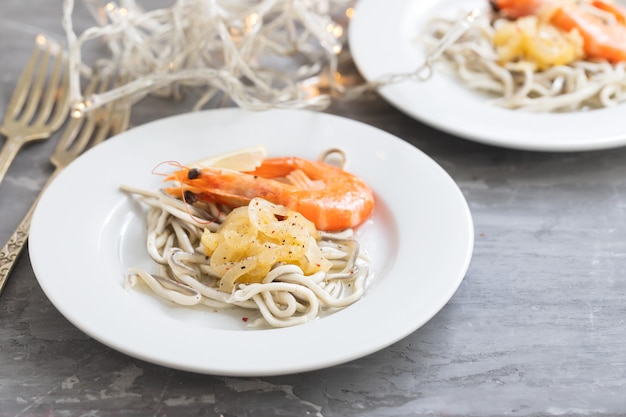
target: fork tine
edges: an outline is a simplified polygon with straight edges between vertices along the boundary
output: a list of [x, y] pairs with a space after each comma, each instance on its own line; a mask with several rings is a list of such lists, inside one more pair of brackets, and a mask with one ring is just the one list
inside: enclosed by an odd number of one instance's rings
[[82, 126], [85, 122], [85, 118], [70, 118], [60, 137], [59, 141], [57, 145], [57, 149], [69, 149], [75, 143]]
[[[120, 104], [117, 110], [114, 114], [115, 121], [114, 125], [112, 129], [112, 135], [116, 135], [127, 130], [129, 126], [130, 122], [130, 117], [131, 113], [130, 108], [130, 100], [127, 98], [118, 99]], [[130, 76], [126, 75], [120, 75], [116, 82], [115, 87], [119, 87], [129, 82]]]
[[57, 98], [60, 105], [54, 106], [54, 110], [51, 116], [48, 121], [50, 128], [55, 131], [59, 129], [66, 119], [69, 112], [69, 81], [70, 75], [67, 67], [65, 72], [64, 70], [63, 78], [57, 89], [57, 96], [60, 88], [62, 94]]
[[99, 143], [103, 141], [109, 136], [112, 127], [113, 119], [113, 114], [115, 111], [114, 106], [108, 105], [107, 106], [102, 113], [102, 114], [97, 116], [98, 130], [93, 137], [92, 142], [92, 147]]
[[[82, 123], [78, 137], [72, 143], [65, 146], [67, 157], [75, 158], [87, 148], [92, 147], [106, 139], [110, 134], [112, 119], [115, 106], [113, 101], [102, 108], [86, 114], [82, 118]], [[92, 76], [92, 79], [85, 91], [85, 95], [90, 95], [94, 93], [103, 93], [109, 89], [114, 73], [109, 71], [105, 73], [98, 72]]]
[[127, 130], [129, 126], [130, 122], [130, 117], [131, 113], [128, 104], [124, 104], [124, 107], [115, 111], [114, 116], [116, 119], [116, 123], [113, 124], [111, 131], [111, 135], [113, 136], [123, 132]]
[[96, 122], [95, 118], [90, 115], [82, 116], [83, 121], [83, 125], [80, 131], [80, 133], [77, 139], [73, 145], [68, 151], [70, 153], [75, 157], [86, 148], [88, 144], [91, 139], [96, 126]]
[[[96, 110], [96, 111], [87, 115], [90, 125], [90, 129], [85, 129], [86, 142], [91, 142], [91, 146], [94, 146], [101, 142], [108, 137], [111, 126], [111, 120], [113, 112], [116, 109], [115, 102], [109, 102], [100, 111]], [[103, 93], [109, 89], [109, 85], [113, 76], [112, 72], [109, 72], [103, 76], [98, 89], [98, 93]], [[98, 129], [95, 134], [93, 132], [96, 127]]]
[[37, 66], [37, 62], [39, 61], [39, 57], [43, 52], [38, 44], [33, 51], [15, 87], [14, 92], [7, 106], [7, 110], [5, 118], [17, 118], [28, 95], [34, 72]]
[[[64, 53], [56, 43], [49, 41], [42, 35], [37, 35], [36, 40], [36, 45], [15, 87], [0, 128], [0, 134], [6, 136], [6, 140], [0, 149], [0, 181], [2, 181], [12, 162], [23, 145], [30, 141], [45, 139], [61, 127], [69, 111], [68, 94], [69, 71], [63, 71]], [[46, 83], [50, 69], [48, 67], [51, 59], [57, 61], [52, 69], [51, 79], [55, 82]], [[63, 84], [59, 85], [60, 72], [65, 72], [63, 79]], [[42, 101], [43, 85], [47, 85], [45, 96]], [[53, 118], [49, 119], [52, 106], [54, 110]], [[35, 116], [39, 109], [40, 114]], [[38, 119], [32, 124], [34, 118]]]
[[[40, 110], [39, 114], [35, 122], [37, 124], [45, 124], [49, 119], [55, 102], [58, 98], [60, 88], [64, 91], [68, 89], [63, 88], [62, 76], [63, 68], [65, 59], [57, 55], [55, 61], [49, 83], [47, 85], [41, 101]], [[63, 78], [68, 77], [69, 71], [64, 71], [65, 75]], [[62, 107], [66, 106], [65, 101], [62, 101], [63, 105], [58, 107]]]
[[51, 47], [46, 47], [40, 63], [37, 69], [37, 73], [34, 79], [34, 83], [30, 87], [30, 92], [27, 97], [25, 105], [19, 118], [21, 123], [28, 124], [36, 110], [38, 105], [39, 105], [46, 77], [51, 54]]
[[[128, 99], [118, 99], [108, 103], [102, 108], [93, 113], [90, 117], [94, 118], [97, 130], [93, 135], [90, 146], [95, 146], [107, 138], [118, 134], [128, 129], [130, 121], [130, 109]], [[117, 75], [112, 87], [118, 87], [124, 84], [128, 81], [129, 77], [124, 75]], [[100, 92], [104, 92], [109, 87], [110, 81], [114, 74], [110, 74], [101, 86]]]
[[[79, 118], [71, 118], [67, 128], [64, 130], [58, 143], [58, 148], [62, 148], [69, 152], [70, 149], [81, 149], [85, 146], [94, 127], [92, 118], [84, 116]], [[94, 74], [85, 90], [85, 94], [89, 95], [93, 93], [98, 85], [99, 79], [98, 74]]]

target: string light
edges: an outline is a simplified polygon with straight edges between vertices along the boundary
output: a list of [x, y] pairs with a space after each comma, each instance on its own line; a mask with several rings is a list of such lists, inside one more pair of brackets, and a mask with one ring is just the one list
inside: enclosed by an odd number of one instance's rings
[[[357, 86], [348, 86], [348, 80], [355, 78], [339, 72], [340, 61], [350, 54], [344, 49], [346, 27], [355, 12], [352, 0], [177, 0], [170, 8], [145, 10], [134, 0], [121, 0], [104, 4], [99, 0], [82, 0], [98, 24], [78, 34], [74, 31], [72, 19], [74, 0], [63, 0], [63, 23], [68, 45], [71, 115], [76, 117], [114, 100], [125, 98], [130, 105], [150, 94], [178, 98], [186, 91], [199, 92], [194, 111], [221, 96], [224, 103], [233, 102], [240, 107], [252, 110], [264, 110], [274, 108], [305, 108], [320, 110], [327, 108], [334, 97], [350, 100], [389, 84], [407, 80], [424, 81], [430, 77], [432, 62], [461, 35], [479, 14], [475, 11], [460, 21], [442, 45], [428, 56], [424, 64], [411, 73], [391, 74]], [[98, 39], [107, 45], [110, 56], [98, 57], [97, 64], [101, 70], [114, 71], [124, 75], [128, 82], [104, 92], [84, 97], [80, 87], [80, 76], [89, 66], [81, 60], [84, 44]]]
[[[73, 116], [79, 116], [110, 101], [125, 97], [134, 103], [149, 94], [173, 95], [188, 88], [201, 93], [195, 108], [199, 108], [220, 94], [241, 107], [256, 110], [275, 108], [301, 108], [324, 109], [330, 104], [330, 95], [316, 93], [311, 87], [311, 79], [334, 67], [344, 43], [344, 28], [333, 19], [333, 15], [343, 15], [354, 0], [266, 0], [261, 2], [249, 0], [178, 0], [171, 7], [146, 11], [134, 0], [121, 0], [104, 4], [97, 0], [83, 0], [98, 24], [80, 33], [75, 32], [72, 23], [74, 0], [63, 0], [63, 24], [68, 43], [68, 59], [70, 63], [70, 95]], [[123, 73], [129, 78], [129, 83], [85, 98], [80, 90], [80, 69], [87, 65], [81, 60], [85, 43], [94, 40], [104, 41], [111, 55], [97, 59], [98, 66]]]

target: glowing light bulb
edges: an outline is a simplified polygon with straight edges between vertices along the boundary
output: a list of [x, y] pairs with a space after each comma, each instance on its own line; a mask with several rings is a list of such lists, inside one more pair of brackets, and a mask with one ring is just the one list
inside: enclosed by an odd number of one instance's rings
[[43, 35], [40, 34], [36, 36], [35, 40], [38, 45], [42, 46], [46, 44], [47, 42], [47, 38]]
[[73, 105], [70, 113], [71, 117], [76, 119], [81, 118], [84, 116], [86, 108], [92, 105], [91, 104], [88, 100], [83, 100], [79, 102], [78, 102]]
[[246, 17], [245, 22], [244, 20], [246, 30], [247, 32], [251, 32], [255, 26], [256, 26], [259, 21], [259, 15], [256, 13], [252, 13]]
[[344, 34], [343, 29], [341, 26], [330, 23], [329, 25], [328, 23], [326, 30], [334, 36], [334, 37], [339, 38]]

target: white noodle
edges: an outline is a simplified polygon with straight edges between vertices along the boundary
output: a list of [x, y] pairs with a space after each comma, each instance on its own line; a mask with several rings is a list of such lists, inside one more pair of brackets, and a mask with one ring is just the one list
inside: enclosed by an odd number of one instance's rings
[[319, 244], [323, 254], [333, 265], [330, 271], [305, 276], [301, 268], [295, 265], [276, 265], [267, 275], [262, 283], [236, 285], [231, 293], [218, 290], [220, 277], [210, 267], [208, 258], [201, 247], [200, 240], [204, 227], [216, 231], [226, 214], [219, 207], [207, 204], [203, 209], [189, 205], [162, 192], [151, 192], [122, 185], [121, 189], [134, 195], [149, 208], [147, 218], [147, 247], [149, 256], [161, 267], [157, 274], [138, 268], [129, 268], [126, 284], [129, 289], [139, 281], [144, 283], [158, 296], [177, 304], [188, 305], [202, 304], [217, 309], [238, 307], [258, 312], [259, 317], [249, 323], [249, 327], [284, 327], [297, 325], [315, 319], [325, 312], [348, 306], [361, 298], [365, 290], [365, 281], [369, 273], [368, 260], [360, 250], [351, 230], [338, 233], [320, 232], [321, 238]]
[[[626, 101], [626, 62], [621, 62], [614, 65], [603, 61], [578, 61], [568, 65], [555, 66], [543, 71], [536, 71], [527, 62], [511, 63], [502, 66], [497, 62], [498, 56], [493, 44], [492, 39], [497, 21], [491, 23], [488, 17], [474, 20], [472, 25], [457, 42], [447, 48], [441, 57], [445, 64], [469, 87], [496, 96], [489, 102], [494, 105], [512, 109], [521, 109], [533, 112], [557, 112], [599, 108], [615, 106]], [[432, 48], [457, 24], [458, 20], [437, 18], [429, 23], [424, 39], [426, 46]]]

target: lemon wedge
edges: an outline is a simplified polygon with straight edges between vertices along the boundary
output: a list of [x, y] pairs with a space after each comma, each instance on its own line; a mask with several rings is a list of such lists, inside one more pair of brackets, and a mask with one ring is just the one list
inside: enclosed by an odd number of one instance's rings
[[248, 147], [203, 159], [188, 165], [190, 166], [199, 168], [204, 167], [214, 167], [234, 170], [239, 171], [251, 171], [258, 167], [267, 156], [267, 152], [265, 147], [261, 145], [260, 146]]

